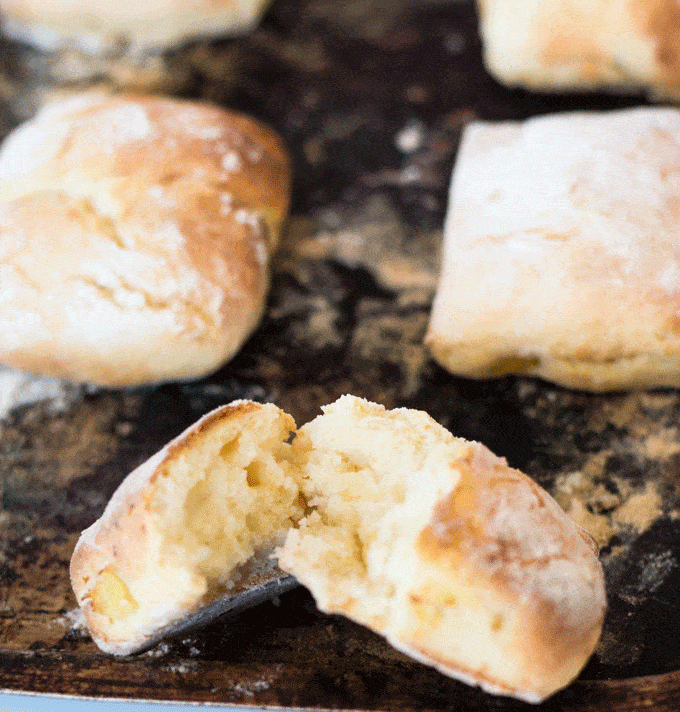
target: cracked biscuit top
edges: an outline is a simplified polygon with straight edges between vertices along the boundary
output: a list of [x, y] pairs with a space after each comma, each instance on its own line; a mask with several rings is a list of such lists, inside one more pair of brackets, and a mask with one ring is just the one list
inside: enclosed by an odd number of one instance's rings
[[567, 113], [534, 118], [524, 122], [474, 123], [464, 134], [453, 177], [446, 220], [442, 270], [425, 341], [437, 360], [454, 374], [482, 378], [515, 373], [539, 376], [569, 387], [595, 391], [680, 385], [680, 111], [672, 108], [644, 107], [603, 113]]
[[107, 97], [88, 93], [53, 104], [8, 136], [0, 153], [0, 362], [34, 372], [113, 387], [200, 377], [213, 371], [232, 357], [260, 320], [269, 281], [269, 262], [289, 207], [290, 167], [286, 150], [273, 132], [250, 118], [205, 104], [155, 97]]

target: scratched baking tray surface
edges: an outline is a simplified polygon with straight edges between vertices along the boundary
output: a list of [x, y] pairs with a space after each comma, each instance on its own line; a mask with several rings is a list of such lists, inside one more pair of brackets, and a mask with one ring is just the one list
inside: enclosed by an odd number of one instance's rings
[[[303, 424], [342, 393], [350, 392], [387, 405], [423, 408], [456, 434], [481, 441], [538, 480], [599, 540], [608, 581], [609, 609], [600, 646], [578, 681], [543, 705], [548, 710], [601, 710], [676, 709], [680, 686], [680, 565], [680, 394], [673, 390], [591, 396], [524, 378], [475, 383], [449, 376], [428, 358], [422, 339], [435, 286], [447, 187], [462, 125], [473, 119], [521, 118], [550, 111], [635, 105], [640, 99], [603, 96], [552, 97], [502, 89], [484, 73], [472, 3], [401, 0], [276, 1], [259, 29], [247, 38], [208, 44], [196, 43], [168, 55], [141, 59], [120, 54], [94, 59], [70, 51], [46, 55], [0, 40], [0, 130], [4, 132], [48, 99], [88, 86], [149, 89], [182, 96], [201, 97], [249, 112], [273, 125], [285, 137], [295, 160], [294, 212], [277, 262], [265, 320], [238, 356], [210, 379], [130, 391], [93, 390], [54, 381], [23, 382], [24, 402], [0, 410], [0, 689], [116, 697], [361, 710], [524, 710], [525, 704], [491, 696], [448, 679], [394, 651], [377, 636], [343, 618], [320, 615], [306, 591], [297, 588], [274, 601], [160, 645], [137, 657], [114, 659], [99, 652], [83, 630], [67, 577], [68, 561], [79, 532], [94, 520], [123, 476], [207, 410], [238, 397], [275, 401]], [[18, 392], [18, 374], [0, 371], [0, 393]]]

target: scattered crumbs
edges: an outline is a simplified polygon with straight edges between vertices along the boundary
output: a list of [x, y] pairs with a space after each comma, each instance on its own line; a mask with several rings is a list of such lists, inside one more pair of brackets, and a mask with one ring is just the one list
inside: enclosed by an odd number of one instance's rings
[[165, 642], [161, 642], [156, 646], [145, 653], [149, 657], [161, 657], [166, 655], [170, 651], [170, 646]]
[[351, 351], [360, 361], [392, 364], [399, 369], [402, 393], [408, 396], [415, 393], [420, 386], [422, 374], [429, 359], [429, 355], [423, 345], [423, 338], [429, 313], [425, 310], [417, 312], [407, 311], [404, 315], [383, 313], [381, 302], [364, 298], [357, 307], [357, 322], [351, 339]]
[[416, 166], [406, 166], [401, 173], [401, 181], [403, 184], [416, 183], [421, 179], [422, 175], [420, 169]]
[[676, 427], [668, 427], [660, 430], [659, 432], [648, 435], [642, 442], [642, 447], [649, 457], [656, 460], [665, 459], [680, 453], [680, 435]]
[[632, 494], [626, 501], [613, 511], [612, 518], [618, 524], [632, 527], [637, 531], [641, 533], [647, 530], [662, 514], [662, 500], [655, 483], [647, 482], [643, 490]]
[[318, 349], [326, 347], [340, 347], [344, 342], [345, 338], [338, 326], [341, 315], [337, 307], [325, 295], [315, 295], [311, 297], [306, 297], [290, 292], [282, 302], [271, 309], [270, 316], [274, 319], [284, 319], [294, 316], [295, 318], [290, 325], [291, 338], [298, 344], [311, 344]]
[[657, 553], [651, 554], [644, 559], [642, 563], [642, 569], [639, 580], [638, 585], [643, 591], [645, 595], [656, 591], [664, 582], [668, 576], [677, 566], [677, 560], [671, 551], [663, 551]]
[[164, 668], [170, 672], [181, 674], [187, 674], [193, 671], [196, 667], [196, 663], [179, 662], [177, 663], [173, 663], [166, 666]]
[[456, 32], [448, 32], [444, 38], [444, 46], [447, 52], [454, 55], [462, 54], [466, 47], [466, 39], [463, 34]]
[[606, 546], [614, 535], [628, 531], [639, 535], [645, 532], [663, 514], [662, 505], [662, 498], [656, 482], [650, 481], [643, 486], [635, 488], [620, 478], [609, 476], [608, 481], [613, 487], [613, 491], [596, 479], [603, 474], [599, 463], [589, 471], [565, 473], [557, 478], [553, 495], [572, 520], [592, 535], [600, 548]]
[[342, 221], [341, 217], [336, 210], [328, 208], [329, 209], [322, 209], [319, 214], [319, 224], [324, 228], [332, 230], [339, 228]]
[[419, 85], [410, 85], [406, 90], [406, 97], [409, 102], [419, 104], [426, 103], [430, 98], [430, 93], [427, 88]]
[[413, 153], [419, 150], [423, 144], [424, 140], [424, 125], [420, 122], [415, 121], [408, 124], [396, 134], [395, 145], [402, 153], [409, 154]]
[[621, 645], [615, 631], [611, 631], [605, 626], [596, 649], [596, 654], [601, 663], [615, 665], [632, 665], [638, 662], [642, 653], [642, 649], [639, 643], [634, 640], [629, 640], [626, 645]]
[[263, 679], [237, 683], [232, 687], [233, 691], [243, 695], [251, 697], [260, 692], [267, 690], [271, 687], [272, 679]]
[[78, 607], [75, 608], [64, 613], [62, 615], [55, 619], [55, 622], [72, 631], [79, 633], [86, 632], [88, 629], [86, 621], [82, 610]]
[[133, 424], [129, 422], [120, 422], [115, 425], [116, 434], [122, 437], [127, 437], [133, 432], [134, 428]]
[[318, 221], [292, 220], [284, 237], [282, 255], [285, 261], [279, 260], [279, 269], [285, 264], [290, 271], [298, 270], [302, 260], [336, 260], [351, 268], [362, 267], [368, 270], [383, 287], [400, 292], [413, 289], [422, 291], [430, 302], [435, 290], [439, 274], [439, 250], [442, 235], [441, 230], [412, 232], [404, 227], [391, 201], [382, 196], [371, 195], [360, 210], [349, 210], [339, 205], [327, 206], [320, 212]]

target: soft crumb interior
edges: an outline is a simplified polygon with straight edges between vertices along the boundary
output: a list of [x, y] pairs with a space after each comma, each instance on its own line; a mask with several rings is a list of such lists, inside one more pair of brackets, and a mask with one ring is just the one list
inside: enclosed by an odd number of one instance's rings
[[314, 511], [303, 520], [299, 529], [291, 532], [279, 554], [282, 567], [290, 570], [312, 588], [322, 608], [327, 606], [327, 598], [344, 599], [345, 612], [365, 621], [385, 615], [413, 551], [412, 541], [429, 517], [434, 503], [451, 491], [457, 481], [450, 468], [442, 465], [442, 457], [451, 456], [451, 450], [435, 436], [423, 413], [385, 410], [347, 397], [325, 409], [325, 414], [303, 427], [292, 445], [303, 475], [302, 492]]
[[173, 462], [171, 475], [160, 482], [153, 504], [164, 536], [161, 553], [171, 565], [182, 565], [195, 577], [204, 578], [207, 589], [226, 582], [234, 568], [248, 560], [258, 550], [271, 548], [282, 538], [289, 527], [302, 516], [304, 508], [294, 470], [289, 462], [290, 450], [288, 425], [274, 414], [267, 419], [261, 411], [237, 430], [232, 424], [216, 428], [204, 437], [199, 447], [192, 447]]

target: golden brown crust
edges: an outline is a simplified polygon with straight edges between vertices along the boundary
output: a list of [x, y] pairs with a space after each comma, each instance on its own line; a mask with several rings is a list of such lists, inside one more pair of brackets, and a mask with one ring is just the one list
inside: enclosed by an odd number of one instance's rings
[[83, 96], [51, 106], [8, 137], [0, 153], [0, 252], [3, 256], [4, 299], [0, 296], [1, 360], [7, 364], [50, 375], [114, 386], [199, 377], [216, 369], [236, 352], [260, 319], [268, 286], [270, 260], [288, 210], [290, 191], [290, 163], [283, 144], [274, 133], [250, 118], [207, 105], [155, 97], [104, 97]]
[[[184, 482], [183, 461], [198, 454], [203, 467], [209, 467], [211, 459], [229, 440], [251, 429], [268, 431], [267, 436], [276, 435], [281, 428], [283, 436], [296, 427], [293, 419], [271, 404], [261, 404], [248, 401], [236, 401], [212, 411], [188, 428], [125, 478], [110, 500], [100, 518], [82, 534], [73, 552], [70, 567], [71, 582], [78, 603], [84, 613], [90, 632], [101, 649], [119, 655], [125, 655], [145, 648], [182, 623], [185, 619], [210, 602], [211, 584], [199, 571], [193, 570], [189, 554], [174, 556], [171, 549], [183, 534], [170, 519], [163, 499], [157, 495], [163, 485], [175, 497], [180, 511], [192, 489], [207, 473], [199, 471], [190, 473], [190, 482]], [[221, 503], [209, 503], [212, 518]], [[209, 516], [204, 510], [199, 516]]]
[[[544, 697], [552, 692], [551, 686], [562, 686], [575, 676], [594, 650], [602, 627], [605, 609], [603, 576], [591, 538], [570, 521], [545, 491], [529, 478], [481, 448], [475, 448], [455, 464], [462, 474], [458, 487], [437, 504], [429, 523], [420, 533], [416, 541], [417, 554], [429, 565], [437, 568], [443, 577], [454, 579], [466, 572], [467, 584], [488, 592], [501, 606], [515, 611], [514, 633], [508, 647], [523, 660], [523, 676], [513, 685], [482, 670], [465, 666], [463, 671], [518, 696], [530, 693]], [[458, 671], [460, 661], [431, 652], [438, 669]], [[414, 604], [414, 609], [432, 604], [437, 599], [426, 592]], [[507, 614], [498, 613], [491, 626], [499, 633], [506, 622]], [[417, 646], [417, 635], [406, 642]], [[419, 653], [427, 657], [428, 651], [420, 646]]]
[[592, 3], [579, 0], [539, 0], [529, 3], [519, 0], [478, 0], [486, 66], [499, 80], [511, 85], [521, 85], [540, 90], [577, 90], [607, 88], [627, 92], [643, 90], [653, 98], [680, 98], [680, 11], [675, 0], [601, 0]]
[[464, 135], [452, 181], [446, 226], [442, 270], [425, 341], [436, 359], [451, 372], [480, 379], [513, 373], [539, 376], [568, 387], [597, 391], [680, 385], [680, 334], [676, 328], [680, 305], [677, 289], [680, 258], [677, 236], [678, 206], [674, 176], [680, 163], [680, 111], [671, 108], [644, 107], [605, 113], [574, 113], [539, 117], [522, 122], [469, 125]]

